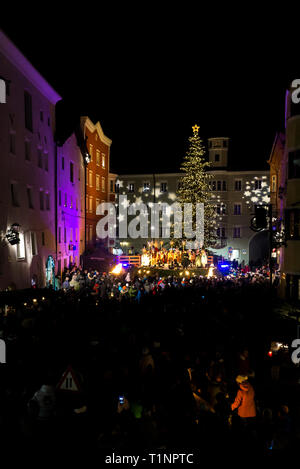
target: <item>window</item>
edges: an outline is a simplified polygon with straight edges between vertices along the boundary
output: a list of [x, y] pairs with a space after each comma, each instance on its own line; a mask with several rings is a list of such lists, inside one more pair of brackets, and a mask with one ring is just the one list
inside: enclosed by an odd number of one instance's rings
[[277, 177], [276, 175], [272, 175], [271, 180], [271, 190], [273, 193], [277, 191]]
[[91, 242], [93, 238], [93, 225], [89, 225], [89, 238]]
[[41, 168], [43, 167], [42, 160], [42, 150], [40, 149], [37, 150], [38, 160], [38, 167]]
[[74, 183], [74, 163], [72, 162], [70, 162], [70, 182], [73, 183]]
[[17, 207], [19, 206], [18, 193], [17, 183], [11, 183], [11, 197], [12, 205]]
[[31, 158], [31, 144], [29, 140], [25, 140], [25, 160], [29, 161]]
[[25, 257], [25, 240], [24, 233], [19, 233], [19, 242], [17, 245], [17, 259], [24, 259]]
[[9, 139], [9, 150], [11, 154], [15, 155], [16, 153], [16, 136], [15, 132], [10, 132]]
[[36, 233], [34, 232], [30, 232], [31, 251], [32, 255], [32, 256], [37, 255], [37, 250]]
[[128, 188], [129, 193], [134, 193], [135, 187], [134, 183], [129, 183]]
[[78, 200], [76, 197], [75, 205], [76, 203], [75, 208], [76, 206], [76, 211], [78, 211]]
[[295, 150], [297, 151], [289, 152], [288, 161], [288, 177], [289, 179], [296, 178], [300, 178], [300, 150]]
[[227, 185], [226, 181], [222, 181], [222, 191], [227, 191]]
[[89, 198], [89, 212], [92, 213], [93, 211], [93, 199], [91, 195]]
[[102, 192], [105, 192], [105, 177], [102, 177]]
[[216, 183], [216, 181], [212, 181], [211, 185], [211, 189], [212, 191], [216, 191], [216, 186], [217, 188]]
[[24, 100], [25, 120], [25, 128], [30, 131], [32, 132], [33, 131], [32, 120], [32, 98], [30, 94], [26, 91], [24, 93]]
[[67, 207], [67, 193], [65, 193], [64, 206], [65, 207]]
[[102, 168], [105, 168], [105, 155], [106, 154], [102, 153]]
[[288, 210], [287, 209], [285, 219], [286, 217], [286, 233], [287, 239], [296, 240], [300, 239], [300, 209], [291, 209], [293, 210]]
[[41, 235], [42, 241], [42, 245], [45, 246], [45, 232], [42, 232]]
[[262, 187], [262, 179], [255, 179], [255, 190], [261, 189]]
[[99, 204], [100, 206], [100, 199], [98, 198], [96, 198], [96, 203], [95, 212], [97, 212], [97, 208]]
[[96, 165], [99, 166], [100, 166], [100, 151], [98, 150], [96, 150]]
[[70, 209], [73, 209], [73, 199], [71, 194], [70, 199]]
[[93, 146], [91, 143], [89, 146], [89, 152], [91, 159], [91, 163], [93, 160]]
[[227, 148], [227, 140], [223, 140], [223, 147], [226, 148]]
[[48, 117], [48, 127], [50, 127], [50, 117]]
[[216, 213], [219, 215], [225, 215], [226, 213], [226, 205], [222, 203], [218, 203], [216, 206]]
[[233, 238], [240, 238], [241, 236], [241, 228], [239, 227], [234, 227], [233, 232]]
[[78, 230], [79, 229], [75, 228], [75, 242], [79, 241], [78, 240]]
[[92, 187], [93, 187], [93, 174], [91, 170], [89, 172], [89, 186]]
[[217, 181], [217, 191], [221, 191], [222, 189], [222, 181]]
[[58, 195], [58, 203], [60, 207], [61, 205], [61, 190], [59, 190]]
[[160, 187], [160, 192], [163, 193], [167, 192], [167, 182], [161, 182]]
[[241, 204], [234, 204], [234, 215], [241, 215]]
[[73, 242], [73, 229], [71, 226], [70, 231], [70, 236], [69, 241], [72, 242]]
[[64, 156], [62, 156], [61, 165], [63, 171], [64, 169], [65, 165], [64, 162], [65, 164]]
[[149, 192], [150, 190], [150, 182], [144, 182], [143, 185], [143, 192]]
[[215, 162], [219, 162], [220, 160], [220, 155], [219, 154], [215, 154]]
[[43, 111], [40, 111], [40, 121], [43, 122]]
[[44, 194], [43, 190], [40, 190], [39, 194], [40, 206], [40, 210], [44, 210]]
[[242, 181], [240, 180], [235, 180], [235, 191], [241, 191], [242, 189]]
[[97, 173], [96, 175], [96, 190], [99, 191], [100, 189], [100, 177]]
[[45, 171], [48, 171], [48, 153], [44, 153], [44, 167]]
[[58, 242], [61, 243], [61, 227], [58, 227]]
[[225, 227], [218, 227], [216, 231], [218, 239], [219, 238], [225, 238], [226, 236], [226, 232]]
[[114, 191], [114, 181], [112, 180], [110, 180], [110, 192], [113, 193]]
[[31, 209], [35, 208], [33, 206], [32, 193], [32, 189], [31, 187], [27, 187], [27, 195], [28, 207]]

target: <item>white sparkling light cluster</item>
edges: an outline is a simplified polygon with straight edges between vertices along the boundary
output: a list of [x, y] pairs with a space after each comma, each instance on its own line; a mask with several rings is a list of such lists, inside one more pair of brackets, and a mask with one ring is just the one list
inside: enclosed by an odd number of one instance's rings
[[[246, 199], [246, 204], [250, 207], [252, 202], [255, 205], [264, 205], [270, 203], [270, 187], [267, 181], [267, 177], [265, 176], [260, 177], [254, 177], [254, 179], [250, 181], [246, 181], [245, 189], [243, 199]], [[260, 189], [256, 186], [261, 185]], [[259, 184], [259, 180], [261, 183]]]

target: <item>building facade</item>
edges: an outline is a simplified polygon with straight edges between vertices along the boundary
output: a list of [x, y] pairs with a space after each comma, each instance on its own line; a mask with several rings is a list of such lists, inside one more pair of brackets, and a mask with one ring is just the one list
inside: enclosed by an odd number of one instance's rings
[[[43, 286], [46, 281], [46, 266], [49, 256], [54, 258], [56, 249], [55, 242], [55, 145], [54, 141], [55, 119], [55, 105], [61, 98], [5, 35], [0, 30], [0, 74], [6, 81], [6, 102], [0, 104], [0, 148], [1, 160], [0, 183], [0, 224], [1, 236], [0, 259], [0, 289], [6, 288], [10, 285], [19, 288], [29, 287], [33, 283]], [[12, 245], [6, 236], [13, 225], [18, 226], [20, 243]]]
[[103, 244], [103, 240], [99, 240], [97, 236], [96, 227], [101, 215], [97, 214], [97, 208], [101, 203], [109, 201], [111, 196], [109, 171], [110, 161], [110, 147], [112, 142], [104, 133], [99, 122], [95, 124], [87, 117], [82, 117], [81, 124], [86, 142], [88, 151], [90, 155], [90, 162], [86, 165], [85, 186], [86, 186], [85, 193], [86, 232], [85, 243], [86, 250], [92, 250], [98, 246], [107, 245], [107, 239]]
[[85, 211], [84, 202], [85, 180], [85, 169], [84, 160], [76, 139], [74, 132], [66, 141], [63, 145], [57, 148], [57, 249], [57, 274], [60, 275], [63, 269], [72, 264], [80, 265], [81, 261], [81, 257], [85, 249]]
[[286, 298], [296, 300], [300, 300], [300, 103], [294, 97], [295, 89], [291, 87], [286, 93], [285, 116], [285, 143], [283, 151], [281, 148], [276, 159], [274, 145], [270, 160], [270, 173], [271, 181], [275, 174], [275, 161], [280, 169], [278, 183], [276, 190], [276, 195], [272, 201], [274, 205], [278, 208], [278, 218], [283, 221], [285, 232], [285, 240], [286, 244], [281, 246], [278, 250], [279, 258], [279, 266], [281, 273], [281, 277], [279, 290], [281, 295]]
[[[264, 261], [268, 250], [266, 233], [256, 233], [251, 230], [250, 226], [255, 204], [268, 202], [269, 175], [268, 171], [228, 171], [228, 158], [229, 138], [213, 138], [208, 140], [208, 154], [211, 165], [210, 173], [212, 174], [211, 186], [212, 196], [215, 201], [217, 216], [216, 234], [218, 239], [215, 248], [211, 249], [215, 254], [231, 260], [235, 259], [239, 262], [258, 264]], [[117, 190], [119, 195], [127, 196], [128, 204], [143, 203], [151, 210], [151, 205], [155, 202], [162, 204], [161, 214], [163, 214], [163, 204], [172, 205], [176, 200], [176, 194], [181, 175], [180, 173], [166, 173], [164, 174], [151, 174], [119, 175], [117, 182]], [[151, 238], [151, 223], [149, 218], [148, 223], [148, 236], [134, 239], [129, 237], [125, 238], [119, 237], [119, 246], [126, 252], [130, 251], [139, 252]], [[168, 246], [170, 239], [165, 237], [166, 233], [161, 228], [158, 242]], [[128, 227], [133, 217], [128, 217]]]

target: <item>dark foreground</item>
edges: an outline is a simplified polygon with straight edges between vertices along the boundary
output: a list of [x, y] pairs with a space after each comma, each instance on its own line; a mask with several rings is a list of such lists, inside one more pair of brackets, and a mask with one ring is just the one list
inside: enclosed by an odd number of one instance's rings
[[[152, 288], [138, 296], [112, 296], [113, 286], [108, 282], [101, 292], [86, 288], [79, 291], [55, 292], [40, 290], [24, 294], [5, 314], [3, 307], [0, 325], [1, 333], [7, 344], [7, 364], [0, 366], [0, 438], [4, 448], [21, 449], [33, 454], [42, 449], [44, 455], [60, 449], [65, 455], [68, 448], [98, 455], [103, 463], [106, 456], [156, 453], [159, 449], [164, 453], [194, 452], [194, 462], [200, 462], [202, 453], [231, 455], [243, 450], [246, 454], [257, 451], [267, 454], [294, 450], [299, 444], [300, 417], [298, 367], [292, 363], [290, 349], [269, 356], [270, 343], [274, 340], [290, 344], [297, 335], [296, 322], [276, 316], [268, 285], [261, 281], [254, 282], [195, 279], [193, 283], [184, 286], [171, 282], [163, 288]], [[256, 417], [251, 425], [245, 425], [231, 407], [237, 392], [236, 377], [239, 373], [247, 375], [255, 390]], [[59, 391], [56, 387], [68, 365], [72, 366], [78, 380], [79, 393]], [[47, 399], [41, 402], [35, 393], [44, 385], [47, 389]], [[139, 289], [141, 285], [130, 282]]]

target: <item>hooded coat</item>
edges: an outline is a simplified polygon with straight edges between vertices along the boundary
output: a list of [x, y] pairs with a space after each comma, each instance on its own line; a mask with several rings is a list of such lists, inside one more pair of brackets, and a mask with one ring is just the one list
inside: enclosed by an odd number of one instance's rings
[[247, 382], [240, 384], [240, 388], [237, 393], [235, 400], [231, 406], [232, 410], [238, 409], [238, 415], [243, 418], [254, 417], [256, 416], [256, 408], [254, 399], [255, 395], [255, 392], [252, 385]]

